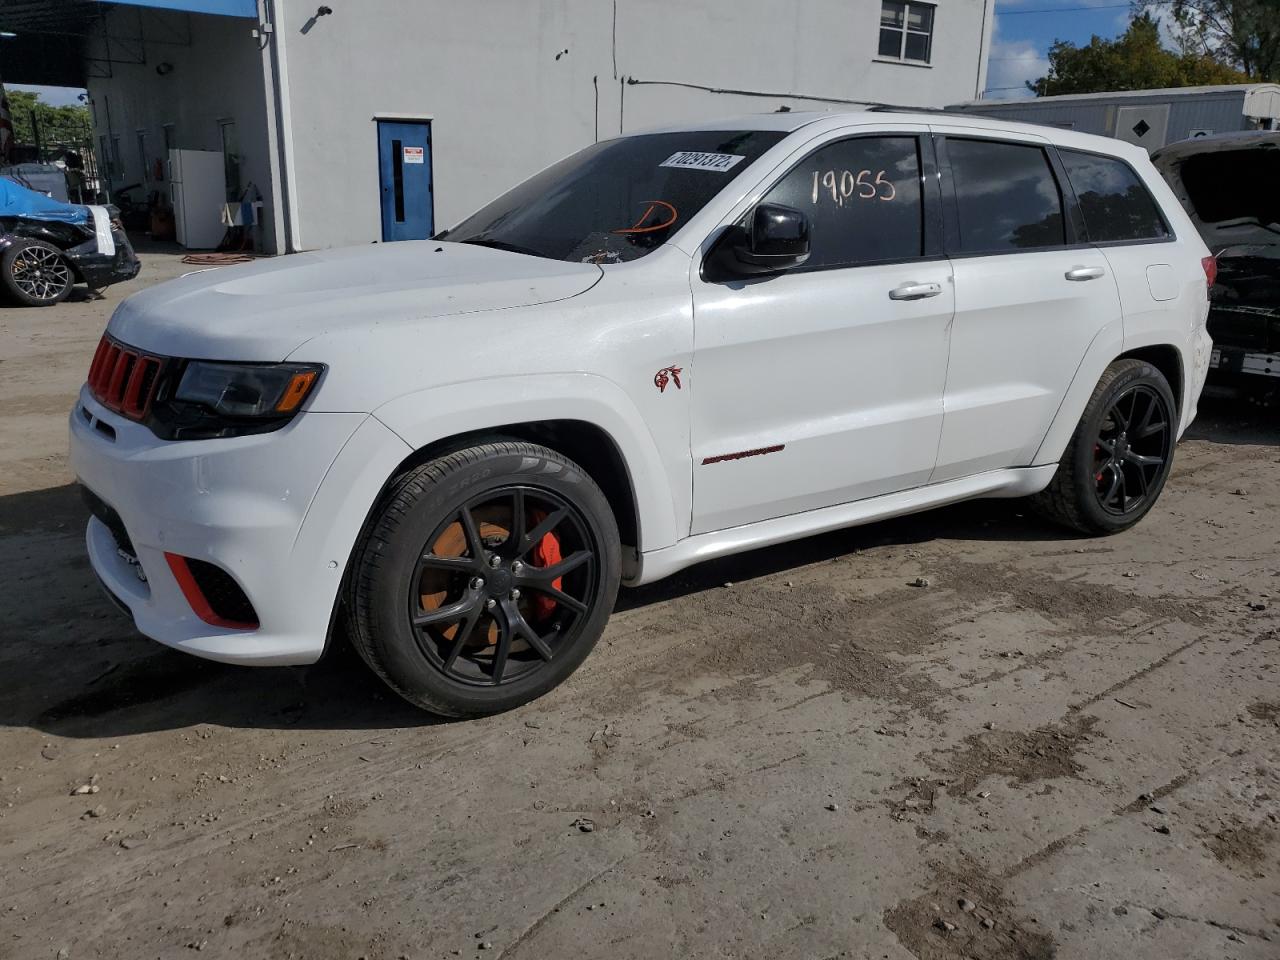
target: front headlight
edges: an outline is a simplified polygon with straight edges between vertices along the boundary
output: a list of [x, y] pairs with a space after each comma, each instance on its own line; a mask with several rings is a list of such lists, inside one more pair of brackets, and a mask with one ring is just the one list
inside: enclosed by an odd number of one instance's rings
[[150, 411], [148, 426], [162, 439], [183, 440], [223, 438], [270, 432], [282, 428], [297, 415], [307, 398], [313, 393], [325, 370], [324, 365], [301, 363], [238, 363], [192, 360], [174, 362], [169, 386], [162, 387]]
[[172, 399], [180, 403], [200, 404], [213, 413], [230, 418], [276, 418], [292, 416], [300, 407], [316, 383], [322, 370], [319, 365], [288, 363], [270, 364], [249, 364], [190, 361], [186, 366]]

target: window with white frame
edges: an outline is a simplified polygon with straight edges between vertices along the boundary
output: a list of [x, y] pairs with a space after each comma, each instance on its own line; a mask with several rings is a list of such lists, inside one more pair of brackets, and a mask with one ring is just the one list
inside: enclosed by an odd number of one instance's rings
[[883, 0], [878, 51], [880, 57], [923, 63], [930, 63], [935, 8], [932, 4], [899, 2], [895, 0]]

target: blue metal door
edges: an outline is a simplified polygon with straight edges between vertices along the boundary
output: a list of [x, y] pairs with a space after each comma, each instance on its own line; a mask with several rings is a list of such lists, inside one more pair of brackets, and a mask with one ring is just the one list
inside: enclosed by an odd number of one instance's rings
[[382, 241], [426, 239], [433, 233], [433, 203], [431, 171], [430, 123], [424, 122], [378, 121], [382, 230]]

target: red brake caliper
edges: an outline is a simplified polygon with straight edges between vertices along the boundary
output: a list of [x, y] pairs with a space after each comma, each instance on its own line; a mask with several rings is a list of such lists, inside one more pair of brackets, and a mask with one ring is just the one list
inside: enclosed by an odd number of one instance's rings
[[[552, 531], [543, 536], [532, 550], [532, 562], [535, 567], [544, 568], [557, 564], [563, 559], [558, 539]], [[534, 611], [539, 619], [546, 619], [553, 614], [557, 606], [557, 601], [538, 592], [533, 599]], [[534, 526], [543, 521], [547, 515], [534, 510], [530, 515]], [[562, 590], [562, 578], [556, 578], [551, 585], [557, 590]]]

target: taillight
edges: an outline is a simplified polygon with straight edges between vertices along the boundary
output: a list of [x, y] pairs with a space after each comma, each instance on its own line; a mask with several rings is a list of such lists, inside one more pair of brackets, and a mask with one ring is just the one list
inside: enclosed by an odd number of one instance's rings
[[87, 380], [87, 384], [92, 395], [106, 407], [130, 419], [141, 421], [146, 417], [157, 388], [163, 360], [128, 348], [104, 336], [94, 355]]
[[1218, 270], [1218, 266], [1216, 257], [1212, 256], [1202, 258], [1201, 262], [1206, 278], [1207, 287], [1212, 288], [1215, 283]]

